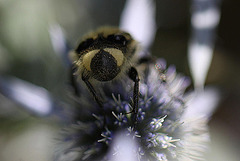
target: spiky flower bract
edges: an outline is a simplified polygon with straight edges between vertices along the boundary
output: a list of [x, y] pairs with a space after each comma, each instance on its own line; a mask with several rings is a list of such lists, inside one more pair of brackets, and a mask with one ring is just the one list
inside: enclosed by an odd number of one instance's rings
[[[132, 117], [133, 113], [131, 113], [132, 107], [132, 99], [133, 83], [127, 76], [111, 83], [102, 84], [98, 91], [104, 99], [104, 110], [98, 106], [84, 85], [80, 86], [82, 94], [78, 100], [75, 113], [74, 121], [75, 123], [66, 128], [61, 141], [62, 146], [60, 146], [56, 160], [58, 161], [103, 160], [109, 160], [107, 152], [112, 142], [119, 131], [124, 131], [125, 136], [133, 139], [139, 144], [138, 150], [133, 152], [139, 160], [167, 161], [190, 160], [201, 160], [202, 149], [195, 148], [189, 144], [189, 138], [194, 137], [197, 143], [195, 145], [203, 147], [200, 142], [202, 135], [206, 130], [200, 128], [206, 125], [199, 125], [198, 131], [190, 126], [186, 126], [182, 117], [185, 109], [186, 109], [184, 93], [189, 84], [189, 79], [176, 73], [175, 67], [171, 66], [167, 68], [164, 60], [157, 60], [155, 64], [142, 65], [137, 68], [140, 75], [140, 89], [139, 108], [137, 117], [139, 121], [133, 129]], [[104, 115], [107, 120], [104, 126]], [[117, 155], [117, 147], [116, 150], [112, 155]], [[194, 146], [194, 138], [193, 141]]]

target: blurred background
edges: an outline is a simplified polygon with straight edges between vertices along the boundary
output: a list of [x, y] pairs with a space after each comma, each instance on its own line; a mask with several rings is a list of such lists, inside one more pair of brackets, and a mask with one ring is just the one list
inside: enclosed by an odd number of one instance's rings
[[[58, 54], [56, 54], [53, 48], [49, 32], [51, 26], [59, 24], [62, 28], [69, 46], [69, 48], [74, 48], [82, 35], [87, 32], [101, 26], [105, 25], [118, 26], [120, 17], [125, 3], [125, 1], [113, 0], [70, 0], [66, 1], [62, 0], [0, 0], [0, 76], [5, 76], [12, 75], [47, 89], [56, 98], [60, 100], [66, 99], [66, 85], [68, 81], [68, 70], [64, 62]], [[240, 65], [240, 35], [239, 10], [240, 2], [237, 0], [222, 0], [220, 4], [221, 17], [216, 33], [216, 39], [214, 53], [212, 63], [206, 81], [206, 85], [215, 87], [219, 90], [221, 97], [220, 102], [209, 123], [212, 142], [211, 145], [212, 149], [208, 156], [208, 160], [215, 161], [237, 161], [240, 157]], [[35, 160], [42, 161], [50, 161], [53, 153], [54, 141], [57, 137], [61, 126], [54, 118], [39, 118], [31, 115], [20, 106], [9, 99], [0, 94], [0, 161], [31, 161]], [[190, 72], [187, 59], [188, 45], [191, 32], [190, 20], [191, 14], [191, 0], [182, 1], [170, 0], [156, 0], [156, 12], [157, 32], [154, 42], [151, 47], [151, 52], [154, 56], [165, 58], [168, 64], [174, 64], [179, 72], [190, 77]]]

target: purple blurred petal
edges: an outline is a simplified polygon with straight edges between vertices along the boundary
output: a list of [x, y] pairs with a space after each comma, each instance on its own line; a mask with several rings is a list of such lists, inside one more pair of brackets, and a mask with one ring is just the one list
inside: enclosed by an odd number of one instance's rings
[[136, 151], [138, 151], [139, 146], [138, 148], [136, 141], [129, 136], [126, 136], [126, 133], [122, 132], [122, 133], [117, 134], [114, 140], [110, 150], [108, 154], [111, 161], [139, 161], [138, 156], [136, 156]]
[[120, 28], [130, 33], [136, 40], [140, 42], [142, 46], [146, 49], [148, 49], [152, 43], [155, 37], [156, 28], [155, 17], [155, 5], [154, 1], [150, 0], [128, 0], [126, 3], [120, 22]]
[[51, 24], [49, 28], [49, 33], [53, 48], [55, 52], [55, 54], [62, 58], [63, 62], [67, 65], [71, 65], [71, 63], [69, 59], [68, 54], [70, 49], [69, 48], [63, 31], [60, 25], [56, 24]]
[[199, 89], [203, 89], [209, 68], [212, 60], [214, 44], [215, 42], [215, 31], [217, 26], [219, 22], [220, 17], [219, 4], [220, 0], [192, 0], [192, 15], [191, 19], [192, 31], [192, 35], [190, 39], [188, 53], [188, 57], [190, 69], [193, 79], [195, 88]]
[[209, 46], [205, 45], [203, 45], [192, 42], [189, 47], [189, 53], [188, 57], [189, 61], [190, 69], [193, 79], [195, 88], [203, 89], [203, 88], [207, 75], [212, 59], [213, 55], [213, 48]]
[[183, 116], [184, 119], [191, 118], [197, 118], [199, 117], [210, 118], [217, 106], [220, 100], [220, 95], [218, 90], [213, 88], [207, 88], [203, 91], [200, 91], [192, 93], [190, 97], [191, 97], [189, 101], [187, 103], [187, 108]]
[[0, 92], [8, 98], [21, 105], [30, 112], [37, 115], [41, 116], [45, 116], [50, 114], [52, 111], [54, 107], [53, 99], [51, 98], [49, 93], [43, 88], [37, 86], [25, 81], [15, 78], [11, 77], [5, 78], [0, 77]]

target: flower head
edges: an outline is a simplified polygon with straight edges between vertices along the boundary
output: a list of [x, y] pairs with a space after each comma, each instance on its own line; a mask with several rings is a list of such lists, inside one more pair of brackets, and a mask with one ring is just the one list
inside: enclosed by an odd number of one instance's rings
[[[189, 79], [176, 73], [175, 69], [172, 65], [167, 69], [164, 60], [157, 60], [157, 64], [143, 65], [138, 68], [141, 74], [139, 106], [137, 117], [138, 121], [135, 128], [132, 127], [132, 118], [133, 113], [130, 112], [132, 108], [132, 98], [133, 83], [129, 78], [125, 77], [117, 81], [110, 83], [102, 84], [101, 92], [104, 97], [104, 110], [98, 106], [84, 86], [80, 88], [86, 95], [80, 96], [80, 100], [76, 108], [87, 110], [84, 117], [79, 117], [82, 113], [75, 112], [76, 117], [75, 123], [67, 128], [62, 141], [64, 145], [56, 160], [64, 160], [64, 156], [68, 156], [66, 160], [94, 160], [98, 159], [103, 160], [108, 160], [106, 153], [115, 138], [120, 131], [123, 131], [124, 136], [135, 140], [138, 144], [138, 150], [133, 151], [139, 160], [181, 160], [185, 154], [191, 158], [195, 158], [194, 149], [192, 149], [192, 155], [185, 151], [187, 144], [185, 136], [191, 137], [192, 135], [201, 138], [197, 131], [187, 131], [182, 118], [185, 108], [186, 108], [184, 94], [186, 88], [189, 84]], [[118, 155], [116, 146], [112, 155]], [[107, 121], [104, 126], [104, 116]]]

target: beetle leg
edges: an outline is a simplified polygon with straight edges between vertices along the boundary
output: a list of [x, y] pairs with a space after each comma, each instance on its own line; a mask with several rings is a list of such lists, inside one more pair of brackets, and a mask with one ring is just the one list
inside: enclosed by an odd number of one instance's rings
[[94, 88], [90, 82], [89, 81], [89, 76], [85, 75], [87, 76], [82, 75], [82, 79], [85, 83], [88, 89], [93, 96], [95, 100], [101, 109], [103, 111], [101, 111], [104, 117], [103, 124], [105, 127], [106, 123], [106, 119], [105, 112], [103, 107], [103, 103], [99, 96], [97, 94]]
[[132, 117], [133, 121], [133, 127], [135, 128], [136, 125], [138, 120], [137, 119], [138, 110], [139, 94], [139, 81], [140, 81], [137, 70], [133, 67], [131, 67], [128, 73], [129, 78], [134, 81], [133, 99], [133, 119]]

